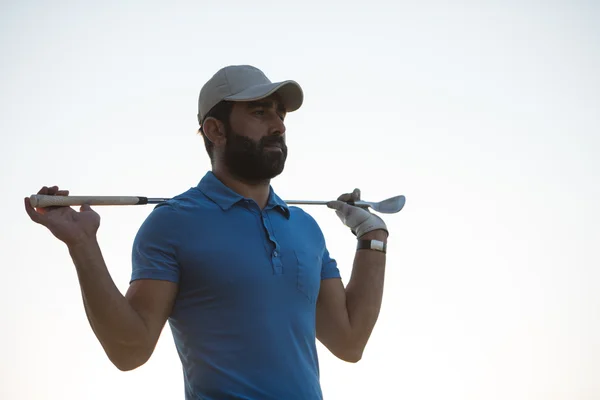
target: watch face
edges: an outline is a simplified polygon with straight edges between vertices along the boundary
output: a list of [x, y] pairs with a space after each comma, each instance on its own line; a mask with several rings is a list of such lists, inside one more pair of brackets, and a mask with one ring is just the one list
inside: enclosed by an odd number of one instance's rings
[[385, 250], [385, 245], [382, 241], [376, 240], [372, 240], [371, 243], [371, 248], [376, 250], [383, 251]]

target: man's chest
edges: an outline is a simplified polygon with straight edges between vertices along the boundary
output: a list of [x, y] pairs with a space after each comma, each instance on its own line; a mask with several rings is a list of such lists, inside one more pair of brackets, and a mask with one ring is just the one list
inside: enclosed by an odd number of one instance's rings
[[300, 224], [274, 213], [254, 213], [247, 211], [237, 213], [234, 217], [211, 218], [210, 224], [197, 222], [197, 229], [186, 229], [186, 236], [179, 249], [178, 256], [182, 272], [181, 295], [193, 297], [195, 301], [235, 308], [279, 308], [290, 302], [301, 305], [314, 305], [320, 286], [321, 269], [323, 246], [311, 231]]

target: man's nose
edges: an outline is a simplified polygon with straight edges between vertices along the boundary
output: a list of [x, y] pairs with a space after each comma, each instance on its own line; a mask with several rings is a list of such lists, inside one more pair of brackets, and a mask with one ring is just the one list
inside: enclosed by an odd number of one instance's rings
[[286, 128], [283, 120], [277, 115], [272, 119], [272, 120], [270, 132], [271, 135], [277, 135], [281, 136], [285, 134]]

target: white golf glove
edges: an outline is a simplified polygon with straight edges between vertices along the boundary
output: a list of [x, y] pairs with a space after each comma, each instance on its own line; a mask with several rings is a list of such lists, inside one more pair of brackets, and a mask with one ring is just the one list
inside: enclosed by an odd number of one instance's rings
[[353, 234], [358, 238], [371, 231], [381, 229], [388, 232], [387, 227], [383, 220], [376, 215], [371, 213], [365, 208], [349, 205], [348, 201], [360, 201], [360, 189], [356, 189], [351, 193], [347, 193], [339, 196], [337, 200], [328, 202], [327, 206], [332, 209], [336, 210], [336, 214], [345, 225], [350, 228]]

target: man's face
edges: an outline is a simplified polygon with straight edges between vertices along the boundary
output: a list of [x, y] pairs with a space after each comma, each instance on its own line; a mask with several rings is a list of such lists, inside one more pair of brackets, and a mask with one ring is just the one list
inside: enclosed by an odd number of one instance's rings
[[252, 182], [268, 180], [277, 176], [283, 171], [287, 155], [287, 147], [285, 141], [285, 126], [283, 122], [285, 112], [274, 97], [259, 101], [250, 103], [241, 102], [234, 105], [231, 115], [230, 124], [225, 124], [226, 134], [226, 141], [223, 154], [223, 160], [229, 171], [239, 178]]

